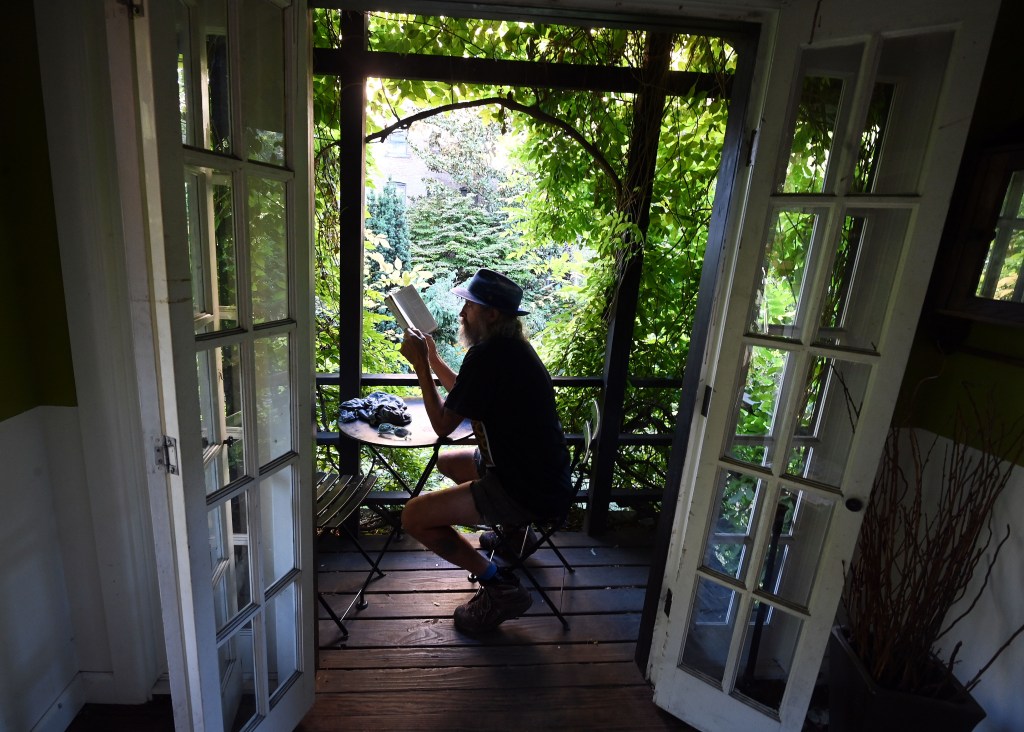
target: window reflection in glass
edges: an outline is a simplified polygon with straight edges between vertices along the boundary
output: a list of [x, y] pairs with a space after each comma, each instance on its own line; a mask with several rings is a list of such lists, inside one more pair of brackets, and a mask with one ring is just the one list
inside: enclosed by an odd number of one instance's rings
[[266, 0], [246, 0], [242, 3], [241, 22], [242, 46], [248, 50], [242, 76], [243, 121], [247, 138], [247, 157], [252, 160], [283, 166], [285, 159], [285, 118], [284, 101], [288, 96], [285, 91], [284, 38], [281, 29], [285, 25], [282, 19], [283, 12], [277, 3]]
[[297, 606], [298, 591], [296, 583], [290, 583], [266, 603], [265, 628], [267, 643], [268, 689], [272, 700], [275, 691], [285, 685], [288, 680], [299, 671], [299, 634], [298, 621], [300, 616]]
[[186, 203], [195, 331], [199, 334], [238, 327], [237, 279], [238, 275], [233, 210], [233, 191], [229, 174], [209, 169], [186, 172]]
[[800, 637], [803, 623], [801, 619], [760, 601], [754, 601], [747, 621], [740, 666], [735, 688], [737, 693], [776, 711], [779, 709], [792, 669], [796, 645]]
[[230, 75], [227, 30], [228, 26], [226, 0], [201, 0], [193, 3], [178, 3], [176, 9], [176, 20], [178, 32], [178, 68], [179, 112], [181, 120], [182, 140], [184, 144], [224, 153], [231, 151], [231, 116], [229, 83]]
[[844, 85], [841, 79], [810, 75], [803, 77], [787, 168], [779, 187], [782, 193], [819, 193], [823, 191]]
[[876, 83], [873, 90], [863, 131], [861, 135], [851, 191], [855, 193], [868, 193], [872, 192], [878, 166], [880, 161], [885, 133], [895, 91], [895, 84]]
[[226, 346], [197, 352], [197, 372], [199, 387], [201, 430], [204, 462], [206, 466], [206, 494], [211, 494], [245, 474], [244, 459], [243, 422], [239, 352], [238, 346]]
[[775, 212], [774, 223], [769, 229], [768, 239], [765, 243], [761, 271], [761, 279], [751, 315], [750, 332], [790, 338], [798, 337], [799, 318], [803, 299], [804, 278], [810, 254], [812, 238], [817, 217], [814, 213], [799, 211], [784, 210]]
[[755, 477], [735, 471], [721, 471], [719, 475], [715, 515], [709, 530], [703, 560], [704, 567], [736, 579], [742, 580], [747, 570], [755, 510], [762, 494], [762, 481]]
[[759, 577], [758, 589], [802, 606], [806, 606], [821, 557], [826, 534], [835, 501], [808, 492], [783, 489], [775, 510], [769, 542]]
[[825, 287], [815, 344], [876, 351], [881, 335], [891, 288], [898, 268], [899, 248], [892, 245], [905, 237], [910, 218], [909, 209], [850, 209], [839, 232], [839, 241], [834, 254]]
[[282, 336], [258, 339], [255, 343], [255, 353], [258, 453], [260, 466], [264, 466], [292, 449], [290, 371], [289, 336]]
[[977, 297], [1008, 302], [1024, 302], [1024, 279], [1021, 275], [1024, 268], [1024, 186], [1024, 171], [1015, 171], [1011, 177], [996, 226], [994, 237], [990, 243], [983, 271], [976, 293]]
[[297, 502], [292, 475], [293, 467], [288, 466], [268, 475], [262, 476], [260, 482], [260, 512], [262, 532], [261, 536], [263, 580], [264, 587], [270, 587], [277, 581], [296, 566], [295, 543], [296, 534], [294, 506]]
[[805, 381], [803, 405], [791, 439], [786, 474], [836, 488], [840, 485], [859, 418], [871, 369], [870, 365], [817, 357], [811, 364]]
[[882, 39], [876, 77], [891, 85], [891, 91], [874, 87], [863, 134], [870, 136], [873, 125], [880, 122], [883, 139], [867, 167], [859, 160], [856, 175], [850, 186], [854, 193], [895, 194], [920, 193], [921, 176], [927, 151], [933, 143], [927, 129], [920, 126], [919, 120], [932, 118], [943, 90], [942, 75], [934, 70], [946, 67], [955, 33], [947, 29], [931, 33], [900, 34]]
[[251, 269], [253, 285], [252, 302], [254, 323], [261, 323], [286, 319], [289, 313], [288, 294], [288, 266], [285, 212], [285, 186], [283, 182], [252, 176], [248, 176], [248, 213]]
[[681, 666], [719, 683], [723, 681], [725, 665], [736, 617], [735, 607], [737, 599], [735, 590], [700, 576], [697, 584], [695, 600], [690, 618], [681, 660]]
[[839, 243], [834, 255], [833, 263], [823, 303], [818, 340], [833, 345], [847, 345], [843, 338], [843, 328], [848, 307], [850, 291], [853, 285], [859, 247], [866, 223], [865, 218], [849, 216], [844, 219], [844, 224], [841, 230]]
[[219, 328], [232, 328], [238, 326], [237, 301], [237, 265], [236, 261], [233, 216], [233, 199], [230, 178], [225, 175], [214, 176], [212, 183], [215, 252], [217, 279], [216, 283], [217, 301], [217, 319], [215, 325]]
[[243, 493], [210, 509], [208, 513], [208, 527], [214, 597], [214, 609], [217, 628], [222, 628], [241, 610], [252, 602], [247, 521], [247, 494]]
[[236, 732], [247, 727], [257, 714], [256, 693], [256, 676], [253, 623], [250, 621], [223, 642], [218, 649], [218, 658], [221, 675], [220, 689], [224, 719], [223, 729], [229, 732]]
[[230, 73], [227, 28], [227, 10], [225, 0], [207, 0], [203, 4], [206, 30], [204, 35], [206, 59], [205, 75], [207, 86], [206, 94], [209, 111], [209, 118], [206, 125], [205, 141], [207, 149], [226, 153], [232, 150], [230, 130], [231, 122], [230, 92], [229, 85]]
[[773, 461], [772, 448], [776, 440], [775, 429], [775, 417], [779, 404], [786, 368], [787, 352], [783, 350], [749, 346], [744, 351], [743, 373], [744, 377], [734, 403], [735, 425], [734, 433], [726, 447], [726, 455], [752, 465], [770, 466]]
[[201, 177], [198, 173], [186, 172], [185, 181], [185, 196], [187, 237], [189, 252], [193, 313], [196, 332], [205, 332], [212, 318], [212, 310], [207, 293], [206, 282], [207, 284], [208, 259], [204, 254], [205, 249], [202, 231], [200, 202], [202, 198], [201, 193]]

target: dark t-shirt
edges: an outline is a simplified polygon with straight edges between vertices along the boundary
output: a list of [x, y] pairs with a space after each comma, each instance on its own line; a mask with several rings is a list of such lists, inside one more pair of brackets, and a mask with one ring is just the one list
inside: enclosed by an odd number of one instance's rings
[[469, 349], [444, 407], [472, 420], [485, 465], [496, 472], [509, 496], [529, 511], [541, 517], [557, 515], [567, 508], [571, 497], [570, 460], [563, 431], [557, 416], [553, 387], [548, 372], [530, 344], [520, 338], [497, 336]]

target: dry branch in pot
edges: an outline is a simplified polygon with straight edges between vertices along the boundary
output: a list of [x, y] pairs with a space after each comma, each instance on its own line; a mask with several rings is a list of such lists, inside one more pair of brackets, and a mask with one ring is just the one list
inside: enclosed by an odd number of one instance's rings
[[[953, 439], [945, 449], [938, 448], [938, 437], [923, 442], [917, 429], [890, 429], [860, 534], [858, 550], [847, 574], [843, 603], [847, 616], [848, 640], [874, 680], [882, 687], [927, 696], [942, 696], [944, 687], [935, 676], [934, 652], [953, 627], [969, 613], [985, 590], [993, 565], [1011, 530], [993, 530], [992, 509], [1024, 452], [1024, 433], [1020, 421], [1007, 427], [982, 418], [973, 402], [970, 426], [961, 411], [956, 415]], [[964, 597], [972, 576], [979, 567], [985, 571], [985, 580], [963, 614], [947, 620], [950, 608]], [[964, 687], [970, 692], [990, 664], [1024, 629], [1022, 624]], [[951, 672], [960, 646], [958, 642], [944, 664]], [[941, 471], [928, 471], [930, 461], [941, 458]], [[967, 445], [968, 426], [972, 432], [977, 450]], [[991, 559], [984, 557], [992, 547]]]

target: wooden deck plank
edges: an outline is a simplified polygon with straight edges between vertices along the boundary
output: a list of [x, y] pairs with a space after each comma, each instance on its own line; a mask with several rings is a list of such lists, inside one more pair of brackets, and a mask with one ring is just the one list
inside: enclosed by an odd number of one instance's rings
[[337, 650], [325, 650], [320, 653], [320, 670], [347, 669], [430, 668], [485, 666], [507, 666], [535, 664], [541, 655], [545, 662], [551, 665], [632, 661], [635, 650], [635, 642], [605, 642], [597, 644], [568, 643], [536, 647], [532, 645], [520, 646], [475, 646], [412, 648], [348, 648]]
[[[564, 579], [565, 587], [579, 589], [613, 587], [645, 587], [648, 576], [648, 566], [604, 566], [600, 567], [582, 567], [572, 574], [564, 571], [561, 567], [531, 568], [541, 585], [547, 590], [560, 588]], [[387, 572], [385, 576], [374, 580], [368, 587], [367, 595], [375, 593], [470, 591], [474, 589], [468, 581], [466, 572], [445, 562], [443, 567], [432, 570], [394, 570]], [[362, 585], [369, 570], [357, 572], [318, 572], [319, 591], [327, 593], [354, 592]]]
[[[420, 593], [373, 594], [368, 596], [368, 606], [362, 610], [352, 609], [351, 619], [418, 618], [450, 617], [457, 606], [467, 601], [472, 595], [472, 588], [463, 591], [437, 592], [427, 595]], [[602, 588], [577, 590], [561, 593], [560, 610], [569, 615], [628, 612], [641, 612], [646, 592], [641, 588]], [[323, 596], [335, 612], [340, 613], [346, 609], [354, 597], [354, 593], [339, 594], [331, 593]], [[535, 603], [527, 613], [532, 615], [550, 612], [541, 599], [534, 594]], [[319, 619], [328, 619], [327, 612], [319, 608]], [[552, 597], [558, 604], [560, 599], [557, 590]]]
[[317, 693], [373, 693], [383, 689], [393, 692], [413, 692], [427, 688], [438, 691], [499, 688], [503, 690], [547, 688], [555, 686], [578, 687], [646, 685], [632, 661], [621, 662], [561, 664], [536, 663], [532, 665], [508, 666], [454, 666], [425, 668], [334, 670], [317, 672]]
[[[649, 562], [648, 552], [636, 547], [558, 547], [570, 564], [575, 567], [620, 565], [627, 566], [647, 566]], [[452, 566], [424, 550], [390, 550], [381, 558], [380, 567], [385, 571], [444, 568]], [[362, 556], [355, 552], [322, 554], [318, 560], [318, 571], [366, 571], [369, 565]], [[545, 548], [525, 560], [528, 567], [561, 567], [561, 562], [551, 549]], [[371, 551], [371, 556], [377, 556]]]
[[[346, 617], [347, 640], [320, 607], [317, 629], [319, 643], [316, 702], [295, 732], [324, 732], [338, 730], [404, 730], [417, 731], [557, 729], [686, 731], [692, 729], [655, 707], [652, 690], [633, 660], [648, 571], [649, 531], [623, 540], [618, 535], [595, 538], [571, 532], [557, 534], [556, 543], [579, 568], [575, 575], [566, 572], [552, 552], [545, 550], [529, 560], [531, 569], [564, 610], [571, 627], [565, 632], [539, 597], [523, 618], [510, 621], [483, 638], [466, 637], [454, 629], [451, 613], [475, 591], [465, 572], [440, 560], [407, 536], [385, 555], [386, 576], [371, 583], [367, 593], [369, 606]], [[318, 539], [318, 587], [333, 608], [345, 609], [370, 569], [348, 539], [327, 533]], [[130, 714], [127, 728], [102, 719], [104, 732], [137, 732]], [[360, 542], [372, 555], [384, 544], [382, 536], [360, 537]]]
[[376, 694], [319, 694], [315, 708], [294, 732], [334, 732], [338, 730], [382, 730], [399, 729], [420, 732], [435, 730], [446, 732], [479, 732], [483, 730], [629, 730], [687, 730], [692, 729], [658, 709], [651, 700], [651, 690], [643, 684], [614, 687], [596, 687], [556, 686], [546, 689], [530, 689], [522, 693], [495, 693], [482, 697], [480, 690], [448, 690], [441, 694], [430, 688], [396, 694], [386, 689]]
[[[346, 619], [345, 623], [349, 631], [349, 639], [342, 641], [346, 648], [386, 647], [392, 645], [407, 647], [428, 647], [438, 645], [538, 645], [564, 643], [590, 643], [635, 641], [639, 630], [640, 613], [607, 615], [586, 615], [569, 618], [570, 630], [565, 631], [554, 616], [527, 616], [505, 623], [492, 633], [480, 638], [472, 638], [457, 632], [451, 618], [379, 620]], [[338, 642], [339, 632], [331, 620], [319, 621], [320, 645], [333, 645]]]
[[[451, 614], [477, 590], [463, 571], [437, 558], [409, 536], [392, 544], [381, 563], [386, 575], [367, 586], [367, 608], [350, 612], [345, 621], [350, 636], [345, 640], [322, 609], [318, 621], [320, 643], [316, 706], [296, 732], [342, 729], [464, 730], [497, 729], [689, 730], [687, 726], [654, 706], [653, 693], [633, 659], [648, 575], [651, 532], [633, 531], [624, 536], [590, 537], [578, 532], [559, 532], [555, 542], [578, 571], [569, 574], [552, 551], [545, 549], [530, 558], [526, 564], [565, 613], [571, 628], [566, 632], [534, 592], [534, 605], [523, 617], [505, 623], [492, 633], [476, 639], [455, 630]], [[368, 562], [338, 539], [339, 552], [318, 555], [318, 587], [333, 609], [344, 612], [368, 574]], [[359, 543], [374, 556], [384, 544], [383, 536], [362, 536]]]
[[[616, 529], [612, 535], [593, 537], [583, 532], [575, 531], [559, 531], [553, 536], [554, 544], [560, 548], [566, 547], [589, 548], [618, 548], [639, 547], [649, 552], [652, 539], [651, 530], [638, 527], [632, 527], [624, 529]], [[423, 551], [425, 547], [407, 534], [402, 537], [393, 541], [389, 551]], [[380, 551], [386, 540], [386, 534], [362, 534], [359, 539], [361, 544], [369, 551]], [[472, 543], [476, 544], [480, 531], [468, 531], [464, 533]], [[337, 551], [348, 551], [349, 547], [341, 546]], [[343, 545], [348, 540], [335, 537]], [[333, 547], [324, 547], [328, 550], [333, 550]], [[325, 537], [325, 541], [330, 541], [330, 537]]]

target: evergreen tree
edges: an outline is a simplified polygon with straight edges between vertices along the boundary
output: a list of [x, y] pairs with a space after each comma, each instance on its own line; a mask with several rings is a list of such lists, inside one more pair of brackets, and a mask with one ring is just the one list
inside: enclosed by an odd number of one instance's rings
[[513, 244], [507, 225], [507, 216], [501, 212], [493, 213], [477, 205], [472, 195], [465, 195], [436, 181], [427, 181], [428, 194], [416, 200], [410, 212], [410, 232], [416, 246], [416, 263], [426, 270], [441, 273], [453, 273], [457, 282], [466, 279], [483, 264], [490, 266], [500, 265], [508, 256]]
[[381, 255], [390, 262], [394, 262], [398, 258], [402, 263], [402, 269], [408, 269], [411, 261], [410, 248], [410, 235], [404, 196], [399, 194], [397, 186], [389, 179], [380, 192], [369, 191], [367, 205], [369, 216], [366, 227], [371, 232], [387, 240], [378, 244]]

